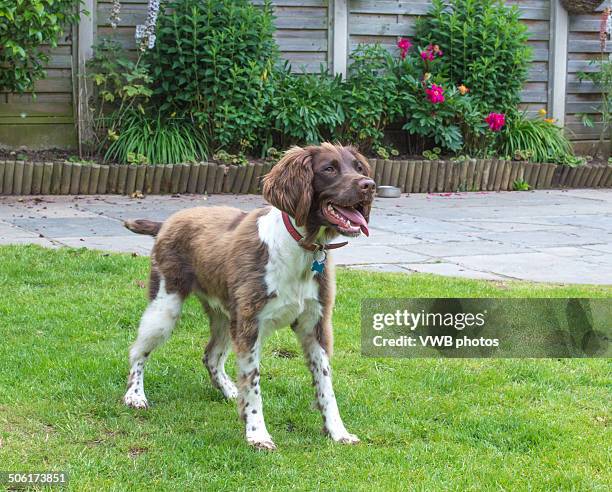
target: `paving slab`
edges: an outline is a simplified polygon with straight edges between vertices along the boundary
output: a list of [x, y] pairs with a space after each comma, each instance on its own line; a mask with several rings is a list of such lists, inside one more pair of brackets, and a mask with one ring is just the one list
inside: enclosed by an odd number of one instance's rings
[[612, 243], [607, 243], [605, 244], [600, 244], [586, 245], [584, 248], [587, 250], [597, 251], [600, 252], [607, 253], [612, 256]]
[[367, 264], [372, 262], [371, 259], [376, 257], [376, 264], [386, 263], [392, 264], [401, 263], [410, 263], [414, 262], [427, 261], [429, 258], [423, 255], [399, 249], [391, 246], [377, 245], [351, 245], [335, 250], [332, 253], [335, 264], [341, 265]]
[[40, 246], [45, 247], [54, 248], [61, 247], [62, 245], [45, 238], [35, 237], [10, 237], [2, 236], [0, 239], [0, 245], [26, 245], [31, 244]]
[[574, 257], [585, 258], [591, 256], [601, 256], [606, 253], [592, 248], [599, 246], [606, 246], [604, 245], [586, 245], [580, 247], [568, 246], [564, 246], [544, 248], [538, 248], [538, 251], [544, 253], [562, 257]]
[[612, 262], [608, 265], [602, 262], [596, 262], [592, 263], [581, 258], [573, 258], [563, 257], [542, 253], [535, 252], [500, 255], [481, 255], [454, 257], [447, 257], [448, 261], [476, 271], [494, 273], [509, 278], [521, 280], [531, 280], [541, 282], [547, 282], [581, 284], [612, 284]]
[[345, 265], [346, 267], [351, 269], [358, 270], [372, 271], [384, 273], [399, 273], [406, 274], [411, 272], [400, 264], [363, 264], [361, 265]]
[[13, 219], [11, 223], [23, 229], [34, 231], [47, 237], [75, 237], [98, 236], [131, 236], [134, 234], [124, 228], [120, 221], [115, 220], [104, 217], [97, 216], [90, 218], [85, 218], [79, 217], [66, 219], [56, 218], [35, 218]]
[[17, 227], [9, 222], [0, 221], [0, 238], [29, 238], [39, 237], [39, 235], [34, 232], [24, 229]]
[[401, 267], [414, 272], [435, 274], [453, 277], [478, 279], [487, 280], [508, 280], [502, 276], [490, 273], [467, 268], [461, 266], [453, 263], [439, 262], [437, 263], [402, 264]]
[[451, 248], [448, 242], [440, 243], [426, 243], [414, 244], [396, 245], [397, 248], [431, 257], [440, 258], [447, 257], [450, 253], [454, 256], [471, 256], [481, 254], [498, 254], [522, 252], [532, 251], [527, 247], [487, 240], [481, 240], [479, 241], [458, 241], [453, 243]]
[[78, 248], [84, 247], [90, 249], [107, 250], [111, 250], [115, 252], [130, 253], [135, 253], [141, 255], [148, 255], [153, 247], [154, 241], [152, 237], [147, 236], [141, 237], [133, 235], [131, 237], [127, 236], [87, 237], [65, 237], [53, 238], [56, 242], [66, 246]]
[[[350, 240], [350, 246], [333, 252], [336, 263], [353, 268], [389, 272], [423, 272], [449, 276], [499, 280], [511, 278], [524, 280], [561, 283], [612, 284], [612, 190], [538, 190], [530, 192], [423, 194], [404, 195], [396, 199], [376, 199], [370, 224], [371, 236]], [[37, 244], [50, 247], [66, 246], [145, 254], [151, 250], [152, 238], [135, 235], [123, 228], [122, 221], [128, 218], [146, 218], [163, 221], [176, 211], [195, 206], [227, 205], [249, 210], [265, 204], [260, 195], [196, 195], [148, 196], [142, 199], [111, 195], [79, 196], [0, 197], [0, 244]]]
[[516, 245], [518, 247], [525, 245], [532, 247], [548, 247], [577, 245], [598, 244], [608, 242], [612, 242], [612, 232], [602, 231], [594, 231], [591, 229], [584, 229], [581, 231], [569, 230], [568, 232], [550, 231], [512, 231], [493, 233], [483, 233], [478, 236], [484, 240]]

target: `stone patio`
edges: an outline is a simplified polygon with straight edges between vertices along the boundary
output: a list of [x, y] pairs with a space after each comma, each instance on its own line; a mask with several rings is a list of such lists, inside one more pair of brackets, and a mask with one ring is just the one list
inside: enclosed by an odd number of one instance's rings
[[[594, 284], [612, 284], [612, 190], [543, 190], [530, 192], [422, 194], [406, 195], [396, 199], [377, 199], [371, 219], [371, 236], [350, 240], [350, 245], [334, 252], [335, 263], [353, 268], [397, 272], [423, 272], [449, 276], [497, 280], [516, 279], [544, 282]], [[260, 206], [265, 202], [257, 195], [169, 196], [150, 196], [143, 199], [104, 195], [86, 196], [0, 197], [0, 244], [35, 244], [51, 247], [83, 247], [147, 255], [152, 245], [152, 238], [136, 235], [123, 228], [122, 221], [127, 218], [144, 218], [163, 220], [175, 211], [192, 206], [231, 205], [247, 210]]]

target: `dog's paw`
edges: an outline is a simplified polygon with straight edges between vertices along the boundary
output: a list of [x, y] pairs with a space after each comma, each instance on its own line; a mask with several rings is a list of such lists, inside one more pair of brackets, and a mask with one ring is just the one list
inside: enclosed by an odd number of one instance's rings
[[238, 396], [238, 391], [235, 385], [231, 382], [227, 382], [227, 383], [222, 385], [220, 389], [223, 394], [224, 397], [229, 400], [235, 400]]
[[332, 432], [328, 429], [324, 427], [322, 432], [327, 435], [334, 441], [343, 444], [347, 444], [351, 445], [359, 443], [360, 439], [356, 435], [348, 433], [345, 429], [341, 431], [336, 430], [335, 432]]
[[252, 436], [247, 435], [247, 440], [248, 444], [252, 446], [254, 449], [266, 451], [274, 451], [276, 448], [276, 446], [269, 435], [250, 435]]
[[343, 444], [353, 445], [359, 443], [360, 439], [355, 435], [354, 434], [346, 433], [346, 434], [333, 438], [334, 441]]
[[147, 400], [145, 396], [132, 393], [133, 392], [127, 392], [123, 399], [125, 405], [132, 408], [141, 409], [147, 409], [149, 405]]

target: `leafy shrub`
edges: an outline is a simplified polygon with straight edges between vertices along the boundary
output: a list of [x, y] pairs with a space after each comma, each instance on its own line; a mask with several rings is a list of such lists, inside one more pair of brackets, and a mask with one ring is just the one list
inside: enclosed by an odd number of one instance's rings
[[353, 61], [349, 68], [348, 78], [346, 82], [342, 104], [344, 108], [345, 120], [341, 133], [341, 140], [355, 144], [364, 152], [368, 152], [375, 148], [383, 146], [384, 129], [402, 115], [402, 96], [398, 89], [398, 79], [390, 68], [394, 63], [390, 53], [378, 44], [373, 45], [360, 45], [352, 52], [351, 57]]
[[0, 24], [0, 89], [8, 91], [21, 93], [33, 89], [34, 82], [44, 77], [45, 73], [43, 66], [49, 59], [48, 55], [42, 50], [44, 44], [56, 47], [61, 35], [70, 23], [77, 22], [79, 17], [78, 10], [81, 0], [0, 0], [0, 16], [3, 20]]
[[275, 86], [271, 102], [270, 115], [275, 135], [275, 140], [279, 141], [283, 148], [295, 143], [317, 144], [324, 140], [330, 140], [337, 129], [344, 121], [345, 116], [342, 106], [342, 82], [340, 77], [333, 77], [323, 71], [318, 74], [306, 74], [296, 75], [291, 73], [288, 66], [275, 72]]
[[491, 146], [491, 138], [483, 138], [488, 133], [484, 114], [478, 109], [465, 86], [454, 87], [439, 71], [444, 54], [436, 45], [431, 44], [423, 49], [417, 48], [413, 49], [407, 48], [404, 38], [399, 40], [400, 56], [395, 62], [392, 68], [398, 80], [397, 91], [402, 94], [401, 103], [405, 119], [403, 127], [411, 135], [416, 135], [432, 141], [438, 146], [457, 153], [463, 149], [475, 155], [487, 153]]
[[[580, 72], [577, 74], [579, 81], [589, 80], [601, 88], [602, 94], [601, 101], [596, 109], [599, 114], [600, 120], [602, 124], [598, 144], [597, 153], [602, 152], [604, 145], [604, 140], [609, 133], [612, 126], [612, 63], [607, 54], [602, 53], [600, 58], [591, 61], [590, 65], [596, 66], [597, 70], [586, 72]], [[593, 127], [593, 120], [589, 114], [585, 113], [581, 115], [582, 124], [588, 127]]]
[[211, 148], [220, 148], [245, 150], [257, 145], [268, 123], [265, 106], [270, 96], [271, 84], [267, 82], [277, 59], [278, 50], [273, 36], [274, 28], [271, 4], [266, 0], [262, 8], [255, 7], [250, 0], [172, 0], [160, 12], [156, 34], [156, 45], [148, 58], [154, 80], [154, 94], [162, 112], [193, 116], [199, 126], [209, 137]]
[[521, 159], [526, 157], [533, 162], [551, 162], [562, 163], [573, 155], [571, 144], [565, 135], [563, 129], [549, 120], [539, 119], [528, 119], [524, 113], [519, 113], [512, 117], [500, 135], [498, 152], [503, 155]]
[[419, 45], [425, 46], [429, 44], [438, 45], [445, 55], [440, 58], [440, 74], [456, 86], [463, 84], [470, 88], [473, 96], [483, 111], [500, 110], [508, 112], [519, 103], [521, 90], [527, 75], [528, 63], [530, 59], [530, 49], [527, 45], [527, 28], [519, 19], [519, 12], [516, 6], [506, 6], [502, 0], [433, 0], [428, 15], [419, 18], [415, 40]]
[[165, 119], [161, 117], [153, 118], [148, 117], [137, 111], [131, 111], [125, 114], [120, 131], [105, 153], [105, 160], [114, 161], [121, 163], [145, 162], [166, 164], [192, 162], [205, 158], [207, 154], [207, 143], [204, 134], [196, 129], [192, 123], [183, 119]]
[[143, 63], [140, 57], [135, 61], [129, 58], [128, 54], [119, 42], [113, 39], [103, 38], [94, 48], [94, 55], [88, 62], [86, 68], [87, 76], [93, 83], [94, 93], [90, 99], [90, 106], [92, 113], [95, 145], [99, 151], [110, 141], [115, 140], [120, 130], [125, 116], [136, 110], [143, 115], [152, 91], [149, 86], [151, 82], [147, 65]]

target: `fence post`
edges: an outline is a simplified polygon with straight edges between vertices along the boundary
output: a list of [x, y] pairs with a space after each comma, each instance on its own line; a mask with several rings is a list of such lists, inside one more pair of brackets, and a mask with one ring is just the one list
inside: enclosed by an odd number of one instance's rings
[[333, 0], [333, 20], [330, 27], [332, 31], [332, 38], [333, 42], [331, 47], [332, 51], [332, 65], [334, 74], [341, 74], [344, 79], [347, 73], [348, 45], [348, 19], [349, 15], [348, 8], [348, 0]]
[[550, 33], [549, 66], [549, 83], [548, 88], [549, 112], [551, 117], [555, 119], [560, 126], [564, 126], [565, 120], [566, 98], [567, 70], [568, 46], [568, 34], [569, 30], [568, 13], [561, 4], [559, 0], [551, 0], [550, 5], [551, 10]]
[[79, 153], [82, 158], [82, 142], [86, 141], [91, 139], [91, 117], [87, 102], [88, 97], [91, 91], [91, 84], [89, 84], [85, 76], [85, 64], [93, 55], [93, 50], [96, 16], [96, 0], [83, 0], [82, 9], [88, 13], [81, 13], [77, 30], [77, 58], [76, 63], [77, 67], [76, 80], [76, 99], [75, 103], [77, 107], [77, 130]]

